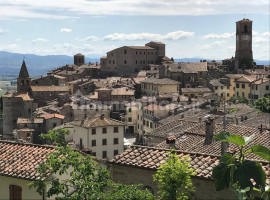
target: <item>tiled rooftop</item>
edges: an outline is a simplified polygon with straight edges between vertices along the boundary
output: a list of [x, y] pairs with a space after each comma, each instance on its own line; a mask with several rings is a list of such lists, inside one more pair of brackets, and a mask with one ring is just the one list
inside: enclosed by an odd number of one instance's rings
[[185, 134], [183, 133], [189, 129], [194, 128], [204, 124], [205, 123], [199, 122], [187, 121], [182, 119], [178, 119], [165, 124], [161, 126], [156, 128], [153, 132], [149, 133], [147, 133], [148, 136], [152, 136], [157, 137], [166, 138], [168, 134], [172, 134], [178, 137], [183, 134]]
[[44, 119], [48, 119], [55, 118], [64, 119], [65, 117], [65, 116], [60, 114], [54, 113], [52, 114], [46, 114], [41, 117], [44, 117]]
[[53, 147], [37, 145], [17, 143], [5, 141], [0, 141], [0, 175], [13, 177], [23, 179], [33, 180], [41, 178], [39, 174], [36, 169], [41, 164], [47, 159], [48, 154], [54, 151]]
[[163, 66], [168, 67], [169, 67], [169, 71], [174, 72], [192, 73], [198, 73], [200, 71], [207, 71], [207, 62], [195, 62], [187, 63], [189, 62], [186, 62], [182, 63], [176, 63], [166, 64]]
[[66, 86], [31, 86], [31, 90], [34, 92], [42, 92], [51, 91], [64, 92], [68, 92], [69, 90], [70, 89]]
[[134, 96], [135, 92], [135, 90], [133, 90], [127, 87], [124, 87], [120, 88], [116, 88], [112, 90], [111, 95], [125, 95]]
[[[221, 154], [221, 142], [213, 140], [210, 144], [205, 144], [205, 125], [201, 125], [196, 127], [188, 129], [183, 133], [182, 131], [180, 136], [179, 133], [177, 138], [175, 144], [176, 149], [184, 151], [208, 154], [220, 156]], [[233, 134], [244, 136], [250, 136], [254, 134], [253, 140], [248, 144], [246, 148], [252, 147], [250, 145], [260, 144], [270, 148], [270, 132], [268, 131], [261, 132], [257, 129], [243, 126], [235, 125], [227, 125], [225, 130]], [[223, 130], [223, 125], [216, 125], [216, 129], [214, 134], [217, 134]], [[235, 152], [237, 149], [235, 145], [230, 144], [228, 151], [231, 152]], [[158, 148], [167, 148], [166, 142], [164, 141], [156, 146]], [[248, 158], [253, 159], [260, 160], [262, 159], [254, 155], [249, 155]]]
[[187, 93], [191, 92], [192, 93], [211, 93], [211, 90], [208, 88], [181, 88], [181, 90], [183, 93]]
[[42, 124], [44, 120], [43, 118], [23, 118], [19, 117], [17, 120], [17, 124], [27, 124], [31, 123], [38, 124]]
[[91, 119], [87, 119], [79, 121], [76, 121], [72, 123], [73, 125], [80, 126], [87, 128], [101, 127], [112, 126], [124, 126], [124, 123], [120, 121], [114, 119], [108, 118], [103, 118], [99, 116]]
[[156, 78], [150, 78], [146, 79], [140, 82], [142, 83], [146, 83], [161, 84], [166, 84], [171, 85], [171, 84], [175, 85], [179, 85], [180, 83], [177, 81], [171, 79], [165, 78], [160, 79]]
[[[132, 146], [126, 150], [122, 153], [114, 157], [109, 163], [117, 165], [127, 166], [134, 167], [151, 170], [157, 170], [158, 167], [165, 162], [168, 157], [170, 150], [140, 146]], [[213, 168], [218, 165], [219, 160], [219, 156], [211, 155], [212, 154], [193, 153], [185, 151], [175, 151], [180, 158], [184, 156], [189, 156], [191, 160], [190, 161], [191, 166], [196, 172], [196, 177], [200, 178], [204, 178], [211, 179], [212, 173]], [[263, 167], [267, 175], [267, 182], [269, 185], [270, 173], [270, 164], [268, 163], [262, 162]]]

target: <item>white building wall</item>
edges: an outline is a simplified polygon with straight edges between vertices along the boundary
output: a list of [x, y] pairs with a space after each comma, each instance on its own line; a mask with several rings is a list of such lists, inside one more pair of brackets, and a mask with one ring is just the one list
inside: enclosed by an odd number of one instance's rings
[[[73, 138], [76, 148], [79, 148], [80, 143], [80, 139], [82, 139], [82, 142], [83, 148], [88, 148], [92, 150], [92, 152], [96, 152], [96, 157], [103, 158], [103, 151], [107, 151], [107, 158], [110, 159], [114, 157], [114, 152], [116, 149], [119, 153], [123, 152], [124, 148], [124, 126], [114, 126], [100, 127], [96, 127], [96, 134], [92, 136], [92, 128], [89, 128], [89, 129], [77, 126], [74, 126], [73, 129], [74, 129]], [[103, 145], [102, 143], [103, 139], [107, 139], [107, 145]], [[102, 128], [107, 128], [107, 133], [102, 133]], [[118, 127], [118, 133], [114, 133], [114, 127]], [[118, 138], [118, 144], [114, 144], [114, 138]], [[96, 146], [92, 146], [92, 140], [96, 140]]]
[[35, 190], [35, 188], [31, 188], [30, 190], [28, 184], [32, 181], [20, 179], [9, 177], [4, 176], [0, 176], [0, 199], [10, 199], [9, 196], [9, 186], [12, 185], [20, 186], [22, 189], [22, 199], [33, 200], [42, 200], [42, 196], [39, 195]]

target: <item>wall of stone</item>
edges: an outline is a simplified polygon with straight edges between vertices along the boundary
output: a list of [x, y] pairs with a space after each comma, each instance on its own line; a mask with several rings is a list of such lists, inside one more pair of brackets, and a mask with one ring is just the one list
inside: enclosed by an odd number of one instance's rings
[[[158, 190], [157, 185], [153, 182], [153, 178], [152, 178], [155, 172], [156, 171], [147, 170], [136, 168], [110, 164], [110, 169], [112, 174], [112, 178], [114, 182], [117, 182], [127, 184], [142, 184], [147, 187], [152, 188], [154, 194], [156, 195]], [[195, 191], [190, 198], [190, 199], [195, 200], [210, 200], [214, 199], [225, 200], [236, 199], [233, 192], [229, 190], [226, 190], [218, 192], [216, 191], [214, 186], [214, 182], [210, 180], [201, 179], [197, 178], [192, 178], [193, 184], [196, 189]]]

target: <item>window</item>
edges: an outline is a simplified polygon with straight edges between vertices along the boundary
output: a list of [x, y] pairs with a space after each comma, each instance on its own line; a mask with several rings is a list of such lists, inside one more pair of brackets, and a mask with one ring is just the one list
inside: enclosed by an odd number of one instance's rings
[[248, 33], [248, 29], [246, 24], [244, 27], [244, 33]]
[[137, 56], [137, 52], [136, 50], [136, 54]]
[[12, 200], [16, 200], [14, 199], [18, 200], [22, 200], [22, 188], [19, 186], [14, 185], [10, 185], [9, 188], [9, 192], [10, 196], [9, 194], [10, 197], [8, 197]]
[[96, 156], [96, 152], [92, 152], [92, 156]]
[[238, 90], [236, 96], [239, 96], [239, 93]]
[[269, 85], [267, 85], [266, 88], [266, 90], [269, 90]]
[[92, 130], [92, 135], [96, 135], [96, 129], [94, 127]]
[[258, 90], [258, 86], [256, 84], [256, 90]]
[[125, 48], [124, 53], [125, 54], [127, 54], [127, 50]]
[[223, 90], [223, 86], [221, 86], [221, 90]]
[[136, 59], [136, 65], [138, 63]]
[[56, 123], [53, 123], [53, 128], [54, 128], [58, 125]]
[[151, 121], [150, 124], [150, 128], [153, 128], [153, 125]]
[[229, 93], [227, 93], [227, 97], [229, 97]]
[[113, 59], [113, 64], [115, 64], [115, 61]]
[[102, 154], [102, 158], [107, 158], [107, 151], [103, 151]]
[[219, 89], [218, 88], [218, 86], [215, 86], [215, 90]]
[[118, 133], [118, 127], [114, 127], [114, 133]]
[[96, 140], [92, 140], [92, 146], [96, 146]]
[[127, 62], [128, 61], [124, 60], [124, 64], [127, 64]]
[[107, 139], [102, 139], [102, 145], [107, 145]]
[[131, 110], [133, 109], [129, 108], [129, 112], [133, 111]]
[[242, 96], [245, 97], [244, 91], [243, 93], [242, 91]]
[[102, 133], [105, 134], [107, 133], [107, 128], [102, 128]]
[[239, 83], [236, 83], [236, 88], [239, 88]]
[[114, 145], [117, 144], [119, 144], [118, 138], [114, 138]]
[[128, 119], [128, 122], [132, 122], [132, 118], [130, 116]]
[[114, 156], [118, 154], [118, 150], [114, 150]]
[[242, 86], [243, 90], [245, 88], [245, 84], [243, 82]]

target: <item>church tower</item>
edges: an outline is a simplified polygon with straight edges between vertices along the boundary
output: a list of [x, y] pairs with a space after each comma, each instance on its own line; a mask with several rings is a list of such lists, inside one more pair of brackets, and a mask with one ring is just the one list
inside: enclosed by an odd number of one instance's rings
[[235, 68], [236, 70], [240, 69], [251, 68], [253, 64], [252, 41], [252, 21], [244, 18], [245, 19], [236, 22], [236, 42], [235, 61]]
[[31, 84], [31, 77], [30, 79], [29, 74], [24, 60], [23, 60], [19, 75], [17, 79], [17, 92], [20, 93], [24, 93], [29, 92]]

